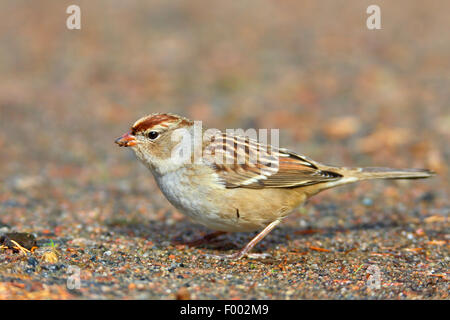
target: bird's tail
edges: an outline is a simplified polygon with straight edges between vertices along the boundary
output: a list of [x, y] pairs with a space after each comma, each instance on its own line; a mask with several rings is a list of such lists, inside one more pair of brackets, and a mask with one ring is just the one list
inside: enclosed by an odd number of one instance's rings
[[368, 167], [364, 168], [356, 168], [348, 169], [348, 176], [356, 176], [359, 180], [372, 179], [414, 179], [427, 178], [432, 176], [436, 173], [427, 169], [398, 169], [378, 167]]
[[328, 169], [343, 176], [338, 180], [329, 182], [324, 185], [324, 189], [363, 180], [376, 179], [418, 179], [431, 177], [435, 174], [433, 171], [426, 169], [398, 169], [379, 167], [351, 168], [341, 167], [343, 168]]

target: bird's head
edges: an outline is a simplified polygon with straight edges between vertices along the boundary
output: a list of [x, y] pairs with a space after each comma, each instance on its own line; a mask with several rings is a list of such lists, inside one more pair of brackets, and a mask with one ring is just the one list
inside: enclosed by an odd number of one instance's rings
[[155, 173], [162, 173], [176, 169], [181, 164], [174, 157], [174, 151], [180, 143], [186, 134], [191, 134], [194, 123], [190, 120], [174, 114], [164, 113], [154, 113], [141, 118], [134, 123], [130, 131], [115, 140], [115, 143], [122, 147], [131, 147], [140, 161], [141, 161]]

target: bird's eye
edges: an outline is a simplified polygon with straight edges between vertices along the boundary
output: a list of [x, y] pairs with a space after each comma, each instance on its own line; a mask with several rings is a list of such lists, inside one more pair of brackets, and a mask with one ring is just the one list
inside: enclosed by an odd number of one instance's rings
[[159, 135], [159, 133], [155, 131], [151, 131], [148, 133], [148, 137], [152, 140], [156, 139]]

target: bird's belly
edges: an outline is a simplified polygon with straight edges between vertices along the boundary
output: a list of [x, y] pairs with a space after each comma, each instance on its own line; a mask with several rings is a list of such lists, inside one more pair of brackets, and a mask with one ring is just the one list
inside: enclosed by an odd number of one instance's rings
[[225, 216], [221, 212], [222, 209], [221, 202], [216, 200], [221, 198], [220, 186], [203, 181], [199, 181], [194, 177], [181, 170], [178, 170], [155, 178], [161, 190], [170, 203], [181, 212], [186, 215], [195, 222], [203, 225], [214, 230], [229, 231], [234, 224]]
[[283, 217], [304, 200], [301, 196], [293, 201], [285, 198], [286, 192], [280, 192], [276, 189], [248, 189], [244, 188], [228, 189], [216, 183], [200, 180], [181, 171], [181, 169], [156, 178], [159, 187], [171, 204], [195, 222], [215, 230], [232, 232], [245, 231], [254, 231], [263, 228], [273, 221]]

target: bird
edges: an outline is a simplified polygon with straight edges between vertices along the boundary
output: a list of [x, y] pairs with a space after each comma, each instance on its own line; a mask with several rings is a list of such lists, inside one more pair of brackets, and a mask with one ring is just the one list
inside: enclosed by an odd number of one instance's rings
[[246, 256], [251, 257], [259, 255], [250, 253], [251, 249], [276, 227], [287, 216], [312, 196], [324, 190], [343, 185], [369, 179], [415, 179], [432, 177], [435, 173], [427, 169], [397, 169], [378, 167], [345, 167], [326, 165], [296, 152], [266, 143], [240, 133], [205, 128], [201, 121], [196, 121], [171, 113], [153, 113], [139, 119], [132, 125], [130, 130], [115, 140], [119, 146], [131, 148], [137, 157], [151, 172], [159, 188], [170, 203], [194, 222], [215, 231], [205, 237], [209, 239], [228, 232], [260, 232], [240, 250], [232, 254], [219, 256], [228, 259], [239, 259]]

